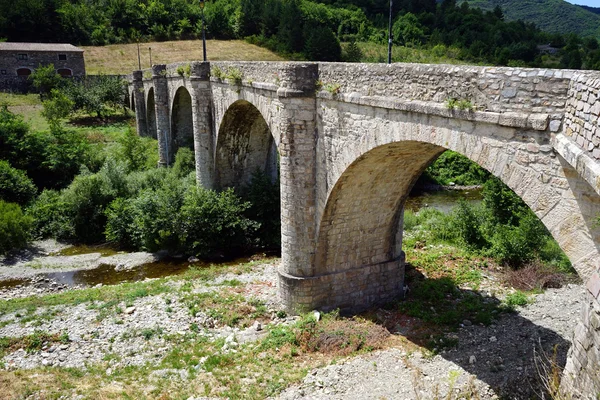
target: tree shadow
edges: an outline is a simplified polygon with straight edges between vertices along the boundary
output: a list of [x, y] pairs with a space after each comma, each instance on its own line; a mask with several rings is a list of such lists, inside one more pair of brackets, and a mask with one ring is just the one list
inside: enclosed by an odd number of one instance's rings
[[410, 341], [454, 363], [490, 386], [500, 398], [521, 399], [538, 398], [545, 395], [542, 378], [536, 367], [536, 362], [552, 360], [562, 369], [565, 365], [570, 342], [559, 333], [535, 323], [495, 297], [484, 293], [459, 287], [449, 278], [428, 279], [418, 271], [407, 266], [407, 283], [411, 289], [404, 300], [386, 305], [383, 309], [366, 315], [393, 333], [406, 337]]
[[35, 244], [31, 244], [27, 247], [16, 251], [13, 251], [2, 257], [0, 257], [0, 265], [7, 266], [13, 266], [19, 263], [31, 261], [37, 257], [47, 255], [47, 250], [40, 246]]

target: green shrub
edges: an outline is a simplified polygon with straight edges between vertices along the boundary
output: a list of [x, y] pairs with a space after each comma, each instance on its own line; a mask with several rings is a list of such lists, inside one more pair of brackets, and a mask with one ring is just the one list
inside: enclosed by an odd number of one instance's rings
[[526, 204], [509, 188], [497, 178], [492, 177], [485, 182], [483, 192], [483, 202], [485, 206], [491, 213], [491, 215], [495, 222], [502, 224], [517, 225], [519, 221], [519, 216], [523, 213], [530, 210]]
[[244, 212], [250, 207], [249, 203], [243, 201], [230, 189], [219, 193], [194, 186], [187, 191], [182, 208], [179, 214], [181, 242], [187, 253], [204, 256], [220, 252], [231, 254], [248, 247], [251, 236], [258, 227], [257, 223], [245, 217]]
[[6, 202], [0, 199], [0, 254], [4, 254], [12, 250], [21, 248], [26, 246], [31, 237], [32, 218], [30, 216], [24, 215], [20, 207], [16, 204]]
[[42, 238], [52, 237], [61, 240], [71, 240], [75, 238], [75, 232], [70, 213], [70, 205], [66, 203], [59, 192], [54, 190], [44, 190], [28, 210], [27, 213], [33, 220], [33, 232], [35, 237]]
[[117, 138], [118, 145], [116, 153], [116, 158], [126, 163], [129, 171], [137, 171], [150, 169], [155, 167], [158, 163], [158, 147], [156, 139], [139, 137], [133, 129], [129, 129]]
[[184, 177], [195, 171], [195, 156], [194, 151], [186, 147], [181, 147], [177, 152], [175, 157], [175, 161], [172, 168], [174, 175], [178, 177]]
[[488, 243], [481, 229], [482, 221], [482, 216], [471, 206], [466, 201], [461, 200], [454, 212], [454, 225], [457, 237], [465, 244], [469, 247], [475, 249], [481, 249], [486, 247]]
[[249, 184], [241, 190], [241, 197], [251, 205], [243, 214], [249, 219], [257, 222], [259, 226], [254, 235], [257, 241], [256, 245], [259, 247], [265, 247], [276, 248], [280, 246], [281, 239], [280, 189], [279, 180], [274, 181], [262, 171], [256, 170]]
[[38, 90], [41, 98], [46, 98], [50, 94], [52, 90], [58, 88], [61, 83], [62, 79], [60, 75], [56, 72], [53, 64], [49, 64], [44, 66], [40, 65], [33, 71], [29, 78], [32, 82], [34, 87]]
[[341, 47], [339, 41], [332, 31], [328, 27], [322, 26], [317, 26], [315, 27], [307, 27], [307, 36], [304, 51], [308, 60], [315, 61], [339, 61], [341, 58]]
[[25, 172], [11, 167], [7, 161], [0, 160], [0, 199], [1, 199], [7, 202], [17, 203], [21, 205], [24, 205], [28, 203], [35, 197], [37, 190], [34, 184], [27, 176]]
[[364, 56], [362, 51], [354, 39], [345, 47], [343, 54], [343, 61], [348, 62], [360, 62]]
[[59, 125], [61, 120], [68, 117], [72, 110], [74, 105], [73, 101], [62, 92], [56, 89], [52, 89], [48, 100], [43, 101], [43, 107], [42, 116], [47, 120], [50, 125]]
[[441, 185], [447, 185], [452, 182], [459, 185], [480, 185], [487, 181], [491, 176], [488, 172], [466, 157], [458, 153], [450, 151], [446, 151], [439, 156], [437, 160], [428, 167], [424, 174], [425, 178]]

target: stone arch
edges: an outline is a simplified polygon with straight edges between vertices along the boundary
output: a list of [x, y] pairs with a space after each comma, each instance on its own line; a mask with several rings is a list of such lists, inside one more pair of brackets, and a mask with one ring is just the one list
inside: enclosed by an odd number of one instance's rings
[[194, 148], [194, 141], [192, 105], [192, 99], [190, 93], [185, 87], [181, 86], [175, 92], [171, 109], [171, 136], [169, 152], [170, 154], [169, 158], [170, 162], [174, 162], [174, 157], [178, 149], [182, 147], [186, 147], [192, 149]]
[[148, 90], [147, 101], [146, 113], [147, 123], [147, 127], [148, 135], [153, 138], [157, 140], [157, 122], [155, 104], [155, 97], [154, 88], [152, 87]]
[[[442, 117], [420, 116], [403, 113], [389, 113], [386, 118], [372, 123], [372, 129], [361, 137], [347, 136], [347, 142], [339, 145], [340, 151], [335, 155], [327, 181], [332, 183], [320, 205], [321, 213], [317, 215], [317, 232], [314, 274], [318, 276], [391, 262], [401, 257], [401, 231], [398, 227], [402, 217], [403, 203], [415, 182], [427, 166], [445, 150], [449, 149], [464, 155], [498, 177], [520, 196], [545, 225], [567, 255], [582, 278], [587, 279], [595, 269], [600, 253], [600, 230], [595, 222], [600, 209], [600, 197], [567, 162], [553, 152], [551, 146], [543, 144], [545, 140], [540, 132], [518, 130], [484, 123], [478, 124], [468, 121], [451, 121]], [[427, 118], [427, 125], [419, 123], [419, 118]]]
[[217, 188], [234, 187], [248, 183], [256, 169], [263, 171], [275, 180], [278, 174], [278, 158], [277, 145], [265, 119], [259, 110], [251, 103], [245, 100], [238, 100], [227, 109], [220, 124], [215, 151], [215, 182]]

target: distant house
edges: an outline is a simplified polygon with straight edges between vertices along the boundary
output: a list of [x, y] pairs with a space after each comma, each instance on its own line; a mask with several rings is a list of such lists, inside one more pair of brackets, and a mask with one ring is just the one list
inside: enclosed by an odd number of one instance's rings
[[557, 54], [560, 49], [554, 47], [549, 44], [544, 44], [546, 45], [538, 45], [537, 48], [538, 52], [542, 54], [548, 54], [552, 55]]
[[81, 77], [85, 76], [85, 66], [83, 50], [70, 44], [30, 43], [4, 42], [0, 42], [0, 90], [23, 90], [26, 86], [26, 78], [40, 65], [44, 65], [53, 64], [56, 70], [61, 76], [68, 77]]

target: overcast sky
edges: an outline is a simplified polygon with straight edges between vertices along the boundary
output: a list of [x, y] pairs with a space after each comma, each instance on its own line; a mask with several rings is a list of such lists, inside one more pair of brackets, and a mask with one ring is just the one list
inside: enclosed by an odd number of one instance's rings
[[600, 7], [600, 0], [565, 0], [573, 4], [585, 5], [595, 7]]

